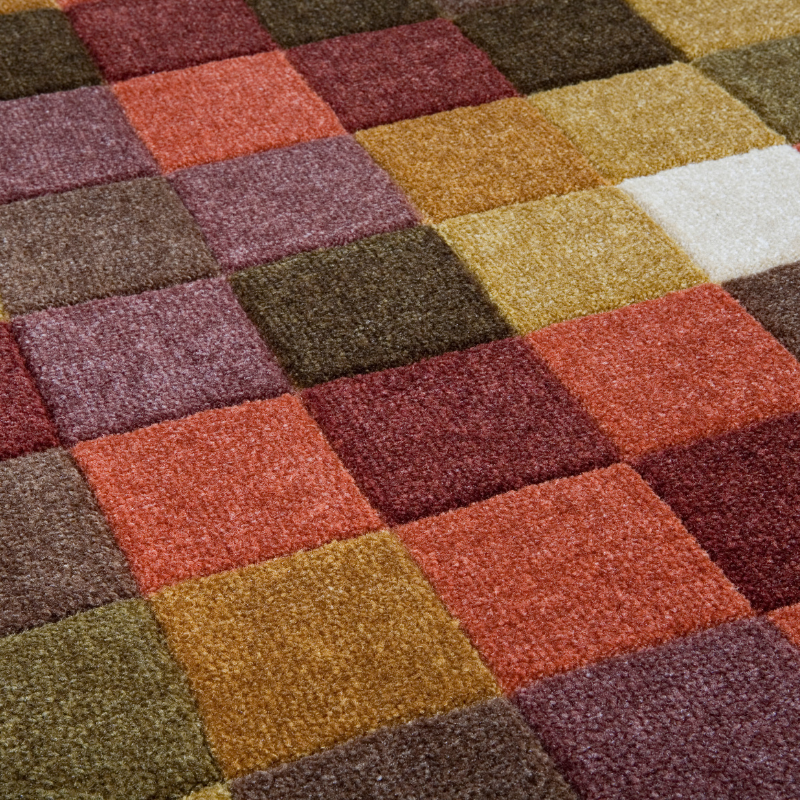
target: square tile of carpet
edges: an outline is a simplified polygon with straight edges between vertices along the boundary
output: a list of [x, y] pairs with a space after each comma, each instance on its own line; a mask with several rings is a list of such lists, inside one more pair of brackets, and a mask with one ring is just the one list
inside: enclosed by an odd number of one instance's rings
[[369, 236], [414, 225], [419, 218], [397, 186], [350, 137], [340, 136], [179, 171], [170, 176], [171, 182], [197, 221], [209, 245], [225, 269], [236, 270], [279, 259], [299, 252], [341, 245]]
[[447, 220], [436, 228], [481, 281], [494, 301], [519, 332], [528, 332], [566, 319], [609, 310], [704, 282], [708, 279], [644, 212], [623, 193], [613, 188], [599, 188]]
[[517, 702], [555, 761], [585, 800], [623, 797], [627, 800], [670, 800], [674, 798], [748, 798], [790, 800], [795, 797], [800, 774], [800, 653], [766, 619], [729, 624], [640, 653], [541, 681], [520, 694]]
[[335, 0], [248, 0], [262, 22], [282, 47], [289, 48], [321, 40], [352, 34], [385, 29], [435, 18], [437, 14], [435, 7], [427, 0], [349, 0], [344, 4]]
[[529, 0], [525, 2], [510, 3], [499, 8], [479, 8], [457, 18], [456, 23], [476, 45], [487, 52], [493, 63], [524, 94], [669, 63], [675, 59], [675, 53], [657, 33], [622, 0]]
[[389, 533], [379, 532], [229, 573], [183, 583], [154, 594], [152, 602], [173, 652], [188, 675], [211, 746], [228, 778], [296, 759], [382, 727], [467, 706], [497, 695], [496, 683], [456, 624], [451, 619], [398, 540]]
[[52, 449], [46, 451], [0, 463], [0, 596], [4, 597], [0, 611], [0, 635], [17, 632], [118, 600], [128, 599], [137, 595], [136, 584], [100, 510], [85, 480], [68, 454], [62, 450]]
[[475, 107], [463, 108], [358, 132], [356, 138], [380, 165], [392, 176], [429, 221], [437, 222], [448, 218], [602, 185], [604, 181], [579, 151], [562, 134], [521, 98], [511, 98]]
[[505, 800], [577, 800], [571, 789], [558, 772], [518, 712], [506, 700], [496, 699], [434, 717], [421, 719], [393, 728], [385, 728], [283, 766], [237, 779], [232, 783], [234, 800], [359, 800], [382, 797], [412, 797], [416, 800], [454, 800], [467, 797], [501, 797]]
[[627, 458], [716, 435], [767, 418], [800, 410], [800, 364], [721, 288], [707, 284], [613, 311], [561, 323], [529, 334], [528, 340], [566, 387], [573, 392], [623, 454]]
[[275, 44], [244, 0], [101, 0], [74, 6], [68, 12], [70, 21], [109, 81], [120, 81], [148, 73], [181, 69], [207, 62], [253, 54], [274, 49]]
[[286, 56], [309, 84], [333, 109], [347, 130], [354, 131], [448, 110], [461, 106], [475, 106], [518, 95], [512, 85], [498, 72], [484, 53], [468, 41], [451, 22], [441, 19], [370, 33], [362, 33], [311, 44], [289, 51]]
[[694, 59], [719, 50], [735, 48], [771, 39], [778, 39], [800, 34], [800, 8], [794, 0], [679, 0], [626, 0], [630, 5], [668, 38], [672, 44]]
[[157, 166], [142, 143], [137, 137], [109, 89], [104, 87], [87, 87], [67, 92], [49, 94], [0, 103], [0, 182], [0, 204], [49, 193], [63, 192], [79, 187], [158, 174]]
[[603, 176], [616, 183], [628, 178], [647, 175], [691, 163], [717, 159], [755, 149], [785, 143], [783, 137], [768, 129], [753, 112], [691, 66], [678, 63], [672, 65], [620, 75], [601, 81], [594, 81], [533, 95], [529, 101], [567, 135], [576, 147], [584, 153]]
[[800, 604], [796, 604], [791, 606], [779, 609], [770, 613], [769, 618], [783, 633], [793, 644], [800, 648]]
[[714, 53], [696, 62], [695, 66], [751, 108], [772, 128], [783, 135], [792, 143], [800, 142], [800, 37], [793, 37], [781, 40], [765, 42], [738, 49]]
[[73, 453], [89, 481], [143, 591], [152, 592], [165, 585], [200, 575], [208, 575], [380, 528], [381, 523], [298, 400], [286, 394], [280, 398], [200, 413], [188, 418], [75, 445]]
[[291, 389], [275, 360], [243, 312], [226, 281], [219, 278], [129, 297], [115, 297], [74, 307], [45, 311], [18, 318], [12, 325], [21, 350], [50, 411], [62, 442], [68, 445], [114, 433], [121, 433], [213, 408], [237, 405], [245, 401], [272, 398]]
[[47, 798], [125, 798], [129, 800], [169, 800], [220, 777], [208, 748], [186, 679], [171, 656], [151, 610], [143, 600], [131, 600], [88, 611], [50, 625], [0, 639], [0, 682], [3, 712], [0, 716], [0, 792], [4, 797]]
[[723, 286], [727, 292], [734, 296], [744, 307], [751, 314], [797, 358], [800, 358], [800, 262], [770, 269], [758, 274], [728, 281]]
[[306, 390], [302, 398], [363, 491], [390, 524], [400, 524], [465, 505], [505, 491], [611, 464], [617, 457], [613, 447], [523, 340], [508, 339], [387, 371], [335, 381]]
[[15, 315], [117, 295], [129, 295], [219, 274], [219, 269], [193, 219], [172, 188], [163, 178], [151, 178], [82, 189], [0, 206], [0, 227], [4, 231], [0, 243], [0, 296], [7, 311]]
[[530, 487], [399, 528], [397, 532], [455, 618], [459, 621], [505, 691], [510, 693], [538, 679], [633, 650], [643, 648], [751, 614], [750, 607], [669, 510], [629, 466], [617, 466]]
[[18, 13], [0, 15], [0, 101], [44, 93], [61, 91], [101, 83], [101, 77], [87, 50], [63, 13], [54, 9], [39, 9]]
[[0, 322], [0, 460], [19, 456], [57, 446], [58, 442], [55, 429], [38, 391], [20, 352], [9, 324]]
[[436, 232], [424, 226], [381, 235], [343, 247], [308, 253], [236, 274], [231, 280], [236, 296], [295, 384], [303, 388], [341, 377], [383, 370], [510, 336], [513, 331], [454, 253]]
[[650, 176], [625, 180], [620, 186], [715, 280], [721, 282], [800, 260], [800, 193], [796, 190], [800, 177], [800, 153], [787, 144], [725, 158], [676, 168]]
[[797, 533], [800, 523], [800, 414], [792, 414], [685, 447], [655, 453], [634, 464], [660, 497], [668, 503], [705, 550], [758, 611], [765, 611], [800, 602], [800, 574], [797, 563]]
[[174, 71], [141, 76], [114, 85], [113, 90], [137, 132], [153, 154], [161, 169], [165, 172], [340, 134], [345, 132], [331, 109], [314, 93], [281, 53], [271, 52], [219, 61]]

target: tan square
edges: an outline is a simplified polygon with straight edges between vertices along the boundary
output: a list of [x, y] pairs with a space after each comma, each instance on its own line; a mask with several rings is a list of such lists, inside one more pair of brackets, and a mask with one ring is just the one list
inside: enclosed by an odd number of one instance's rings
[[592, 81], [531, 96], [530, 102], [567, 135], [605, 177], [615, 182], [701, 161], [712, 160], [784, 143], [785, 139], [766, 127], [752, 111], [689, 65], [678, 63], [669, 66], [620, 75], [606, 80]]
[[615, 188], [600, 188], [449, 220], [437, 226], [440, 233], [479, 278], [494, 301], [519, 332], [527, 332], [564, 320], [621, 307], [706, 281], [706, 277], [648, 216], [623, 193]]
[[379, 728], [465, 706], [498, 695], [497, 685], [458, 626], [446, 611], [397, 538], [392, 534], [380, 532], [251, 567], [169, 587], [151, 598], [175, 656], [188, 674], [211, 745], [228, 778], [280, 762], [289, 761]]
[[672, 42], [691, 58], [697, 58], [717, 50], [733, 48], [771, 39], [783, 38], [800, 33], [800, 6], [796, 0], [626, 0], [629, 4]]
[[359, 132], [356, 137], [372, 156], [401, 186], [428, 221], [437, 222], [448, 218], [603, 185], [605, 181], [563, 135], [521, 98], [512, 98], [476, 107], [463, 108]]

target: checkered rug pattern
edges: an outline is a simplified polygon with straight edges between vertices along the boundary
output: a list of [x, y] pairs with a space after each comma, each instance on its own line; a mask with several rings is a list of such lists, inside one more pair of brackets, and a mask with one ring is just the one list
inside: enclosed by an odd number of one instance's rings
[[789, 0], [0, 0], [0, 799], [15, 800], [798, 800], [800, 782], [800, 3]]

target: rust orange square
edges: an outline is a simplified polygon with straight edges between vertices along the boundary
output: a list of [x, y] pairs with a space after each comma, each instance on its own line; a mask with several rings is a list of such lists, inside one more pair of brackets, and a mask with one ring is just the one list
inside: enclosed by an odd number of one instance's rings
[[135, 128], [153, 154], [163, 172], [191, 166], [218, 161], [316, 139], [344, 134], [344, 130], [333, 112], [306, 84], [280, 52], [270, 52], [205, 64], [185, 69], [142, 76], [114, 85], [113, 90]]
[[143, 591], [152, 592], [163, 586], [197, 576], [205, 576], [378, 529], [382, 524], [297, 399], [287, 394], [274, 400], [253, 402], [205, 413], [79, 444], [72, 451], [89, 480]]
[[396, 531], [506, 691], [510, 693], [540, 678], [665, 641], [753, 613], [749, 605], [667, 507], [629, 466], [617, 466], [529, 487], [461, 509], [406, 525]]

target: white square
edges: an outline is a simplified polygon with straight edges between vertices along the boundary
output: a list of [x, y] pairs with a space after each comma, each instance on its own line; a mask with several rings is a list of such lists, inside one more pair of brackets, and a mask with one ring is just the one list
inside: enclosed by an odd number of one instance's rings
[[800, 260], [800, 153], [787, 144], [664, 171], [654, 175], [624, 180], [620, 185], [690, 256], [715, 282], [722, 282]]

